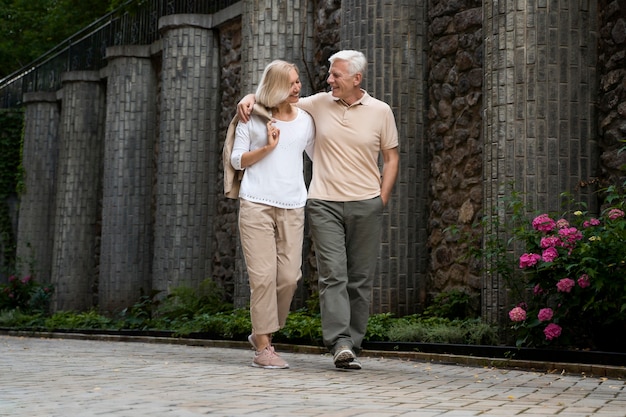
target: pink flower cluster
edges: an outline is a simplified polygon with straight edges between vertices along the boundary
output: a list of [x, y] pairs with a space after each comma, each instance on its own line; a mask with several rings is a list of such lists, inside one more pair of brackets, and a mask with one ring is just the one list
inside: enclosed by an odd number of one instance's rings
[[559, 229], [558, 234], [562, 237], [563, 246], [572, 248], [571, 247], [575, 246], [575, 243], [583, 238], [583, 234], [575, 227], [567, 227]]
[[555, 247], [548, 247], [542, 252], [541, 259], [545, 262], [552, 262], [559, 256], [558, 251]]
[[536, 265], [537, 263], [541, 258], [541, 256], [537, 254], [530, 254], [524, 253], [520, 258], [519, 267], [522, 269], [532, 266]]
[[560, 280], [559, 280], [556, 285], [557, 289], [559, 292], [570, 293], [576, 284], [575, 281], [570, 278], [564, 278]]
[[583, 274], [578, 278], [577, 283], [579, 286], [579, 287], [583, 288], [583, 289], [588, 287], [591, 285], [589, 276], [587, 274]]
[[560, 326], [554, 323], [549, 323], [546, 327], [543, 332], [547, 340], [549, 341], [559, 337], [561, 335], [562, 329]]
[[[543, 331], [546, 340], [550, 341], [557, 338], [561, 335], [562, 330], [561, 326], [554, 323], [548, 323]], [[522, 307], [518, 306], [509, 311], [509, 318], [514, 322], [522, 322], [526, 320], [527, 316], [527, 312]], [[554, 311], [550, 308], [542, 308], [539, 312], [537, 318], [542, 322], [546, 322], [552, 320], [554, 315]]]
[[625, 213], [621, 210], [616, 208], [614, 208], [608, 211], [607, 217], [611, 220], [615, 220], [619, 218], [624, 217]]
[[554, 313], [552, 309], [550, 308], [542, 308], [541, 310], [540, 308], [538, 315], [538, 319], [542, 322], [548, 321], [552, 320]]
[[523, 308], [518, 306], [509, 311], [509, 318], [514, 322], [521, 322], [525, 320], [526, 320], [526, 312]]
[[542, 214], [533, 219], [532, 224], [533, 228], [538, 231], [547, 232], [551, 231], [555, 228], [556, 224], [547, 214]]
[[[519, 268], [524, 269], [536, 265], [539, 260], [546, 262], [554, 262], [559, 256], [558, 247], [565, 247], [571, 251], [575, 246], [577, 241], [583, 239], [583, 234], [576, 227], [570, 227], [569, 222], [563, 218], [555, 221], [546, 214], [542, 214], [533, 219], [532, 224], [534, 229], [545, 233], [553, 231], [556, 227], [558, 230], [558, 236], [554, 235], [543, 236], [540, 241], [540, 246], [543, 250], [541, 255], [530, 253], [524, 253], [520, 258]], [[596, 219], [592, 219], [592, 224], [599, 223]]]
[[596, 226], [600, 225], [600, 220], [599, 220], [595, 218], [591, 218], [590, 220], [585, 220], [583, 223], [583, 227], [587, 228], [589, 227]]

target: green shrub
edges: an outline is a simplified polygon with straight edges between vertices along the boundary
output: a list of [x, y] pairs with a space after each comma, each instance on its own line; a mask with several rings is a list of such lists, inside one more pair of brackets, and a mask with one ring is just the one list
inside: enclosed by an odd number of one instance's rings
[[31, 276], [26, 276], [20, 279], [16, 275], [11, 275], [8, 279], [8, 284], [0, 284], [0, 311], [5, 310], [20, 310], [23, 312], [36, 312], [45, 313], [49, 311], [49, 304], [53, 291], [52, 285], [43, 285], [39, 283]]
[[519, 267], [523, 274], [521, 278], [526, 286], [528, 296], [517, 300], [508, 314], [519, 346], [533, 346], [554, 345], [596, 349], [603, 344], [607, 333], [623, 332], [626, 328], [626, 244], [626, 195], [618, 193], [616, 187], [609, 187], [605, 199], [607, 206], [599, 216], [594, 216], [582, 210], [552, 214], [544, 213], [525, 219], [514, 231], [514, 238], [524, 244], [525, 252], [519, 259]]
[[111, 329], [115, 328], [115, 320], [105, 317], [93, 310], [84, 312], [71, 312], [67, 311], [63, 312], [57, 312], [45, 320], [44, 325], [48, 330], [65, 329], [63, 330], [72, 329]]
[[484, 323], [480, 319], [462, 320], [451, 320], [443, 318], [421, 318], [414, 316], [404, 319], [400, 319], [393, 323], [387, 333], [388, 341], [403, 342], [442, 343], [447, 343], [481, 345], [498, 345], [498, 335], [497, 328]]
[[279, 341], [308, 342], [312, 342], [316, 344], [322, 344], [321, 323], [321, 318], [319, 314], [312, 314], [305, 310], [299, 310], [290, 313], [284, 328], [278, 331], [274, 336], [274, 340]]
[[446, 318], [451, 319], [460, 319], [476, 317], [478, 311], [479, 301], [477, 296], [474, 296], [463, 290], [454, 289], [442, 292], [435, 296], [431, 304], [424, 311], [425, 316]]

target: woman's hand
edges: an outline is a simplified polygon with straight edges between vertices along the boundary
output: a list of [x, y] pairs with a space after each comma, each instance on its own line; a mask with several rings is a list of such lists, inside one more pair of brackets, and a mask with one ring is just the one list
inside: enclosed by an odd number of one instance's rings
[[276, 147], [278, 143], [280, 135], [280, 129], [276, 127], [275, 123], [276, 121], [277, 120], [273, 119], [267, 122], [268, 146], [272, 149]]

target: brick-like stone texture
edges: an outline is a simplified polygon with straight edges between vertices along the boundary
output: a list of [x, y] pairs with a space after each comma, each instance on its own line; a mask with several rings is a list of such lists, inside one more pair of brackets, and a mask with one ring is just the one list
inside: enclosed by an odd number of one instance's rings
[[[598, 28], [595, 2], [573, 2], [565, 0], [543, 1], [528, 3], [489, 1], [484, 2], [485, 63], [484, 144], [484, 203], [486, 215], [493, 211], [498, 221], [491, 223], [485, 233], [505, 236], [507, 232], [503, 227], [508, 219], [503, 198], [512, 195], [508, 184], [512, 182], [514, 189], [520, 192], [529, 213], [538, 210], [547, 212], [562, 210], [560, 194], [569, 191], [575, 200], [586, 202], [593, 213], [597, 203], [589, 187], [579, 187], [580, 181], [587, 181], [597, 175], [597, 150], [595, 98]], [[503, 285], [497, 273], [483, 277], [483, 317], [496, 321], [508, 306]], [[521, 254], [521, 248], [515, 248], [515, 254]]]
[[183, 286], [195, 288], [204, 280], [211, 277], [213, 230], [211, 226], [215, 209], [216, 184], [211, 176], [217, 171], [215, 153], [217, 137], [219, 95], [215, 94], [220, 88], [219, 48], [215, 35], [209, 26], [193, 15], [179, 15], [162, 18], [160, 24], [163, 38], [160, 111], [160, 132], [158, 148], [153, 270], [153, 289], [169, 293], [171, 289]]
[[153, 243], [152, 206], [153, 160], [156, 135], [156, 77], [151, 61], [148, 46], [134, 47], [115, 47], [109, 49], [106, 130], [105, 134], [102, 212], [102, 228], [99, 289], [98, 293], [100, 310], [112, 312], [131, 306], [139, 300], [142, 293], [149, 294], [152, 287], [152, 247]]
[[[243, 2], [242, 25], [241, 66], [241, 95], [253, 93], [257, 87], [264, 69], [272, 60], [279, 59], [294, 63], [299, 69], [302, 85], [301, 95], [306, 96], [313, 92], [313, 82], [311, 75], [314, 70], [313, 25], [313, 3], [305, 0], [297, 0], [286, 2], [278, 2], [274, 0], [252, 0]], [[234, 273], [234, 300], [236, 306], [244, 306], [248, 303], [250, 294], [246, 266], [239, 247]], [[296, 298], [305, 299], [309, 282], [317, 280], [305, 264], [302, 278]], [[308, 239], [303, 248], [304, 256], [306, 260], [310, 245]]]
[[426, 282], [423, 278], [427, 267], [426, 243], [427, 239], [428, 153], [424, 127], [426, 101], [424, 75], [426, 64], [424, 22], [427, 3], [404, 0], [391, 2], [347, 0], [342, 2], [342, 22], [340, 34], [341, 49], [354, 49], [362, 51], [368, 59], [368, 71], [364, 78], [364, 87], [372, 96], [388, 103], [394, 111], [399, 132], [400, 172], [391, 201], [385, 211], [377, 275], [373, 288], [372, 313], [393, 312], [400, 315], [415, 313], [424, 299]]
[[53, 311], [87, 310], [95, 305], [94, 288], [97, 284], [99, 260], [100, 217], [101, 209], [102, 160], [105, 113], [105, 92], [97, 72], [72, 72], [63, 74], [63, 102], [59, 130], [59, 159], [56, 178], [55, 227], [53, 237], [52, 282], [55, 286], [52, 304]]
[[60, 111], [55, 92], [47, 93], [29, 93], [24, 95], [25, 113], [23, 156], [25, 171], [25, 191], [20, 195], [17, 258], [21, 261], [22, 275], [34, 275], [39, 282], [46, 283], [51, 282], [51, 267], [53, 243], [56, 175], [58, 152], [58, 132]]

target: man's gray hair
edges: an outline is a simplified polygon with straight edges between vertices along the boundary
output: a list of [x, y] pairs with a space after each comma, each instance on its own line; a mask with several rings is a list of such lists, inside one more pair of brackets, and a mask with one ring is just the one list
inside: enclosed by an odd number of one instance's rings
[[342, 50], [332, 55], [329, 59], [330, 64], [332, 65], [336, 59], [347, 61], [349, 70], [351, 75], [355, 75], [357, 73], [361, 73], [364, 78], [367, 66], [367, 60], [363, 53], [355, 50]]

